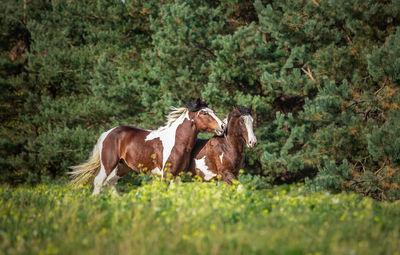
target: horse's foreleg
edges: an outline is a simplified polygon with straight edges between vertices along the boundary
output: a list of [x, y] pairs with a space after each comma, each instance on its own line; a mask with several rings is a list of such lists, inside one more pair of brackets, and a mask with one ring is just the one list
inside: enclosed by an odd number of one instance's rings
[[233, 185], [231, 184], [234, 182], [232, 181], [237, 179], [233, 173], [231, 171], [227, 170], [223, 170], [221, 173], [221, 177], [222, 176], [221, 180], [225, 182], [229, 185]]

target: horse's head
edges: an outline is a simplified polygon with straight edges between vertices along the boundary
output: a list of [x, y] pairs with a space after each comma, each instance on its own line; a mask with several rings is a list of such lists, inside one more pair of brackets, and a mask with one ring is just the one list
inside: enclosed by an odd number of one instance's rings
[[228, 118], [228, 122], [227, 127], [229, 131], [238, 136], [240, 136], [245, 140], [247, 147], [252, 148], [257, 144], [257, 139], [254, 133], [253, 126], [254, 119], [252, 117], [251, 112], [252, 108], [251, 106], [247, 108], [242, 106], [234, 106], [233, 109]]
[[186, 105], [186, 106], [192, 114], [190, 114], [191, 118], [199, 131], [202, 132], [212, 132], [219, 136], [224, 134], [224, 129], [222, 121], [217, 117], [212, 109], [208, 108], [207, 104], [205, 100], [198, 99], [191, 102]]

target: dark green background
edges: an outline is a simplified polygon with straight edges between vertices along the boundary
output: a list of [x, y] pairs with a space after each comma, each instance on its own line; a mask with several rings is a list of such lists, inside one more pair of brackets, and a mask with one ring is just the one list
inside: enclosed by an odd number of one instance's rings
[[345, 0], [197, 1], [104, 1], [6, 1], [1, 3], [0, 80], [0, 111], [1, 117], [0, 154], [1, 181], [12, 184], [40, 182], [43, 176], [59, 177], [64, 175], [68, 167], [86, 160], [100, 133], [122, 123], [151, 129], [162, 125], [170, 106], [178, 106], [192, 98], [203, 96], [222, 119], [229, 113], [233, 104], [252, 105], [257, 135], [259, 142], [257, 148], [246, 151], [246, 172], [264, 176], [263, 181], [274, 184], [297, 181], [306, 181], [308, 189], [351, 190], [380, 199], [400, 199], [400, 106], [399, 102], [400, 64], [400, 1]]

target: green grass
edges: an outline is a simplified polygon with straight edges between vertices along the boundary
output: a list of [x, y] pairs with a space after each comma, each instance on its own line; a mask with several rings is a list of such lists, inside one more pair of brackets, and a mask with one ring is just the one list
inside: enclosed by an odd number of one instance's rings
[[162, 183], [158, 181], [149, 181], [138, 187], [126, 183], [119, 186], [120, 195], [113, 195], [107, 190], [97, 196], [91, 196], [91, 187], [72, 188], [65, 184], [43, 184], [33, 187], [24, 187], [12, 188], [2, 186], [0, 190], [0, 253], [9, 254], [399, 254], [400, 248], [400, 203], [378, 202], [352, 194], [307, 193], [302, 185], [281, 186], [269, 189], [256, 190], [251, 184], [239, 191], [237, 186], [228, 186], [222, 183]]

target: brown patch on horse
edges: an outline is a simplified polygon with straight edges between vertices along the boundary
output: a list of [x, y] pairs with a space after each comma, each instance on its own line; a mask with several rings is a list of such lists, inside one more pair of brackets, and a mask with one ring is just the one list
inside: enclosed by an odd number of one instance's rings
[[[119, 126], [110, 132], [103, 142], [103, 148], [107, 148], [107, 150], [102, 149], [102, 162], [105, 168], [107, 176], [116, 167], [120, 159], [123, 159], [128, 167], [142, 174], [143, 169], [151, 170], [157, 167], [161, 168], [162, 161], [161, 149], [162, 145], [160, 139], [154, 139], [150, 141], [145, 141], [145, 139], [150, 132], [149, 131], [129, 126]], [[122, 169], [118, 168], [117, 176], [122, 176], [129, 172], [128, 169], [122, 167]], [[145, 146], [137, 146], [139, 145], [145, 143]], [[152, 157], [153, 153], [156, 157]]]

